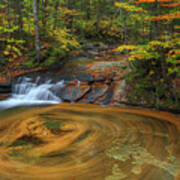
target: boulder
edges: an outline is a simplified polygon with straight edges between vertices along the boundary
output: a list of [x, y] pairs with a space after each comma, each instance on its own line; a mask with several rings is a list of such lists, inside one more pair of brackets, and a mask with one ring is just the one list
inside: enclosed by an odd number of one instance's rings
[[94, 81], [93, 76], [89, 73], [82, 73], [84, 74], [77, 75], [76, 78], [80, 81], [86, 81], [90, 82]]
[[98, 101], [99, 98], [103, 97], [106, 93], [108, 89], [108, 85], [99, 83], [97, 83], [93, 84], [93, 85], [90, 92], [87, 94], [85, 98], [80, 101], [83, 103], [96, 103], [94, 102]]
[[126, 81], [124, 80], [120, 80], [122, 81], [115, 81], [114, 83], [113, 98], [112, 97], [113, 102], [128, 103], [127, 93], [126, 88]]
[[81, 84], [83, 85], [79, 84], [70, 84], [60, 90], [59, 95], [60, 93], [60, 97], [63, 101], [74, 102], [75, 102], [82, 98], [90, 89], [90, 86], [89, 85]]
[[98, 99], [95, 104], [100, 104], [107, 105], [111, 103], [112, 102], [113, 92], [113, 86], [109, 85], [108, 88], [107, 92], [105, 94], [102, 98]]
[[95, 46], [91, 43], [88, 43], [83, 46], [85, 49], [93, 49], [94, 47]]
[[6, 88], [11, 87], [11, 82], [3, 82], [5, 83], [0, 83], [0, 87], [2, 88]]
[[94, 56], [99, 55], [99, 54], [98, 50], [94, 49], [95, 50], [88, 50], [87, 52], [90, 56]]
[[102, 49], [108, 49], [109, 48], [108, 45], [103, 43], [104, 42], [99, 42], [99, 48]]

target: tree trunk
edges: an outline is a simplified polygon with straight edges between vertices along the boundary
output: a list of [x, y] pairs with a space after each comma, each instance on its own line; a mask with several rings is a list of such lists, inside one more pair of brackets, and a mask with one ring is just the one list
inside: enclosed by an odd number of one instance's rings
[[171, 31], [171, 38], [175, 37], [174, 36], [175, 29], [174, 28], [175, 22], [174, 18], [171, 23], [171, 24], [170, 28], [171, 27], [170, 33]]
[[54, 24], [53, 29], [55, 30], [57, 25], [57, 21], [58, 11], [59, 4], [59, 0], [56, 0], [55, 10], [54, 19]]
[[47, 18], [47, 14], [46, 7], [47, 9], [48, 0], [44, 0], [43, 3], [43, 8], [42, 13], [43, 11], [42, 19], [42, 23], [45, 29], [46, 25]]
[[[10, 28], [10, 16], [9, 18], [10, 11], [10, 7], [9, 0], [6, 1], [6, 7], [7, 11], [6, 15], [7, 14], [8, 28], [9, 30]], [[9, 31], [8, 33], [8, 39], [12, 38], [11, 37], [11, 33]]]
[[35, 32], [34, 30], [35, 34], [35, 45], [36, 55], [36, 59], [39, 60], [40, 56], [40, 46], [39, 31], [39, 26], [38, 11], [38, 7], [37, 0], [33, 0], [33, 10], [34, 18], [34, 22]]
[[[73, 18], [75, 18], [71, 15], [69, 15], [69, 25], [68, 23], [67, 28], [71, 30], [71, 34], [73, 31]], [[72, 10], [74, 5], [74, 1], [72, 0], [68, 0], [67, 5], [68, 9], [71, 10]]]
[[23, 39], [22, 30], [23, 32], [23, 26], [22, 11], [22, 5], [23, 1], [22, 0], [18, 0], [17, 3], [16, 12], [17, 10], [18, 18], [19, 32], [18, 36], [19, 36], [20, 39]]
[[175, 99], [175, 103], [177, 106], [178, 102], [177, 89], [177, 82], [178, 76], [177, 73], [174, 80], [173, 91], [173, 95]]
[[89, 20], [90, 20], [90, 0], [85, 0], [86, 12], [86, 19]]
[[123, 21], [123, 43], [126, 44], [127, 40], [127, 24], [126, 20], [127, 22], [127, 17], [128, 13], [124, 10], [124, 11], [123, 15], [124, 13]]
[[153, 22], [150, 22], [149, 31], [149, 41], [152, 41], [153, 39]]

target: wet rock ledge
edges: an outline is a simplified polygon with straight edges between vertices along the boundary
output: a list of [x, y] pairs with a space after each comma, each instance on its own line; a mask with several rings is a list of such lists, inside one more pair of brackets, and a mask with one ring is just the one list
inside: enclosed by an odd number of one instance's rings
[[[60, 88], [56, 87], [52, 87], [50, 90], [57, 96], [61, 98], [65, 102], [74, 102], [94, 104], [109, 105], [114, 105], [123, 103], [124, 104], [128, 104], [128, 100], [127, 91], [128, 86], [125, 79], [127, 75], [127, 67], [126, 62], [123, 58], [121, 61], [98, 61], [94, 62], [94, 61], [86, 63], [81, 61], [87, 61], [83, 59], [75, 61], [75, 63], [72, 61], [68, 62], [63, 68], [56, 72], [52, 71], [53, 72], [41, 72], [31, 73], [24, 76], [31, 79], [35, 82], [37, 77], [40, 76], [41, 78], [40, 84], [46, 82], [51, 79], [53, 84], [62, 80], [64, 81], [64, 86]], [[13, 83], [16, 83], [16, 79], [14, 79]]]

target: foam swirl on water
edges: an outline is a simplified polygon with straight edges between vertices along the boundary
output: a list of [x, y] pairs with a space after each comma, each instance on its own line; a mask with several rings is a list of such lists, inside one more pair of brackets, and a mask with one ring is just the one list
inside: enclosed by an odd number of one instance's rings
[[102, 107], [94, 105], [90, 105], [62, 104], [50, 107], [33, 108], [12, 116], [1, 118], [0, 125], [0, 179], [5, 180], [100, 180], [118, 180], [122, 179], [133, 180], [171, 180], [178, 179], [180, 164], [180, 154], [179, 125], [178, 118], [167, 113], [159, 113], [129, 109], [113, 108]]

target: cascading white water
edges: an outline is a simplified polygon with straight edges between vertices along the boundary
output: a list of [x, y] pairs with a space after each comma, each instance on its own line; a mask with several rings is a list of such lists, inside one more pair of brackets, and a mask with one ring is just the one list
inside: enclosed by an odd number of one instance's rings
[[51, 83], [51, 80], [45, 81], [47, 82], [40, 83], [40, 77], [36, 77], [38, 78], [33, 82], [31, 78], [23, 77], [24, 78], [19, 78], [12, 88], [12, 93], [11, 97], [3, 101], [0, 101], [0, 109], [6, 109], [18, 106], [25, 106], [40, 105], [44, 105], [57, 104], [61, 102], [61, 99], [57, 96], [55, 94], [52, 90], [53, 89], [58, 90], [64, 87], [64, 81], [60, 81], [56, 83]]

